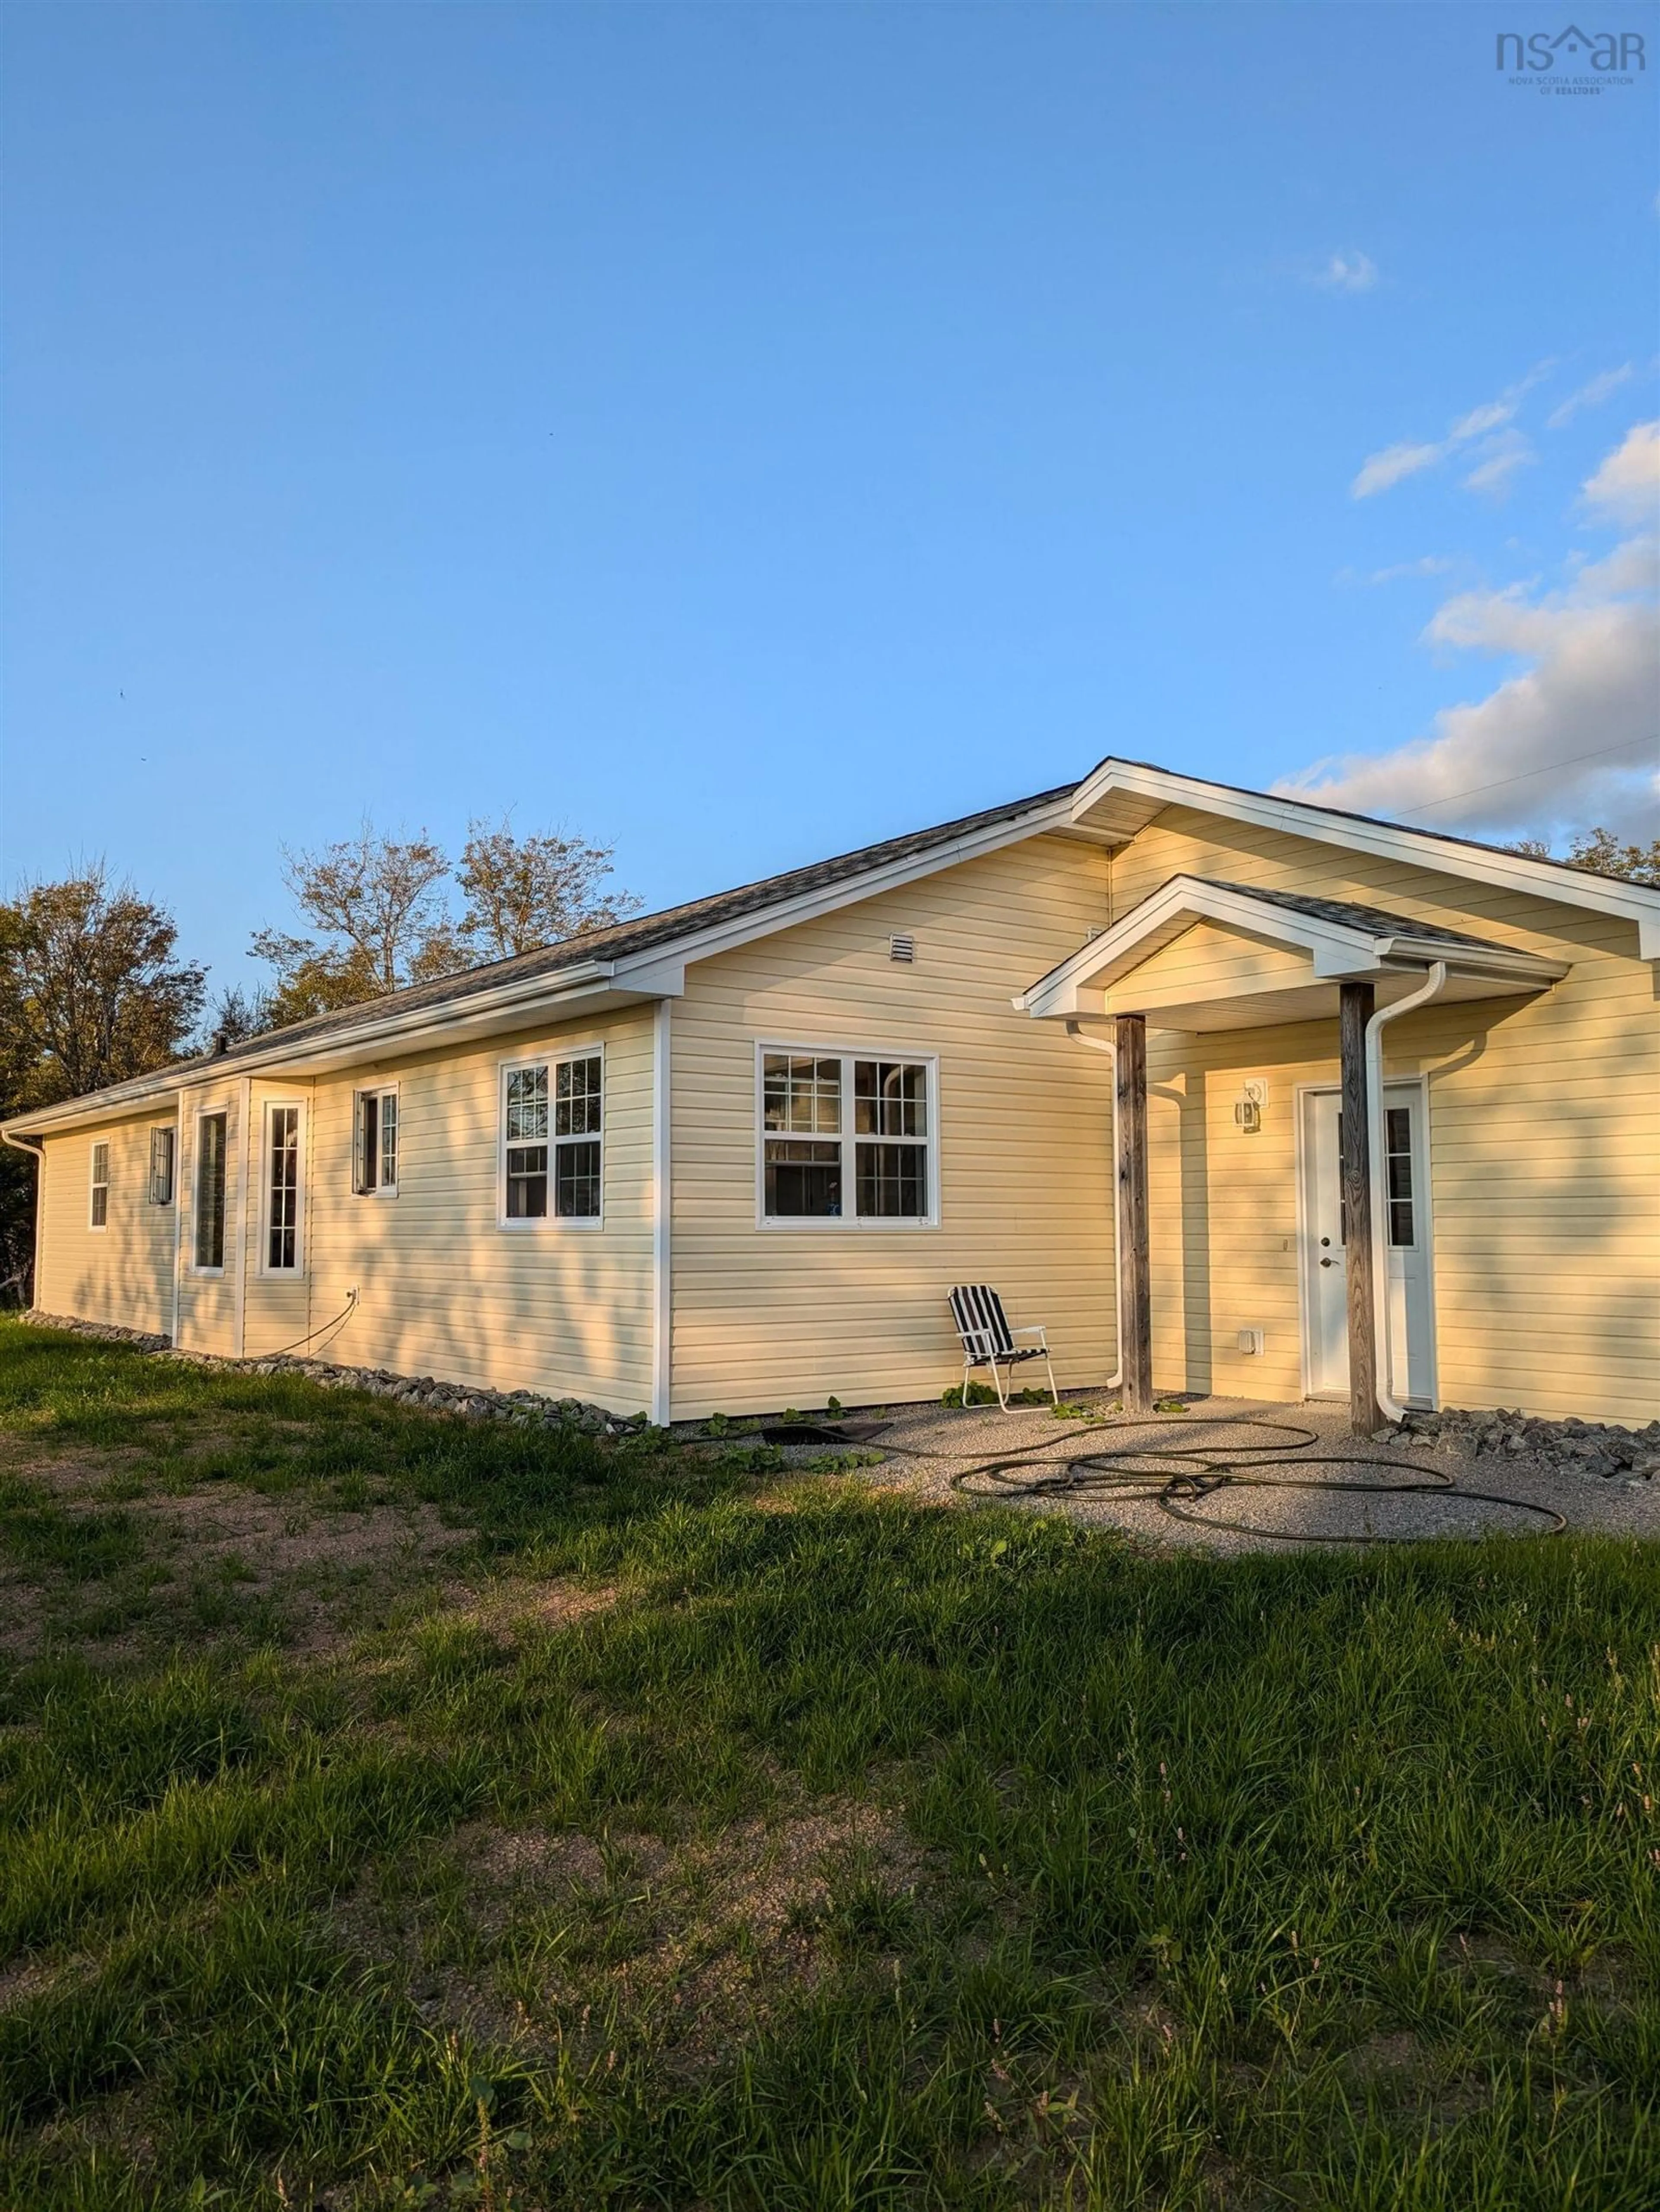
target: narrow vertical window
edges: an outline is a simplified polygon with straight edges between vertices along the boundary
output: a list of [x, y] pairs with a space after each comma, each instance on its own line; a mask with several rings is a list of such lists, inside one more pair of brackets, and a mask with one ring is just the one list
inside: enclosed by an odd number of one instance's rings
[[598, 1054], [556, 1063], [554, 1114], [556, 1214], [563, 1218], [595, 1218], [601, 1213], [602, 1162], [601, 1158], [603, 1061]]
[[396, 1088], [357, 1093], [356, 1106], [354, 1189], [359, 1194], [396, 1194], [398, 1177], [398, 1097]]
[[149, 1199], [152, 1206], [165, 1206], [173, 1203], [174, 1192], [176, 1133], [173, 1127], [156, 1127], [150, 1131]]
[[928, 1212], [927, 1067], [920, 1063], [860, 1060], [854, 1063], [854, 1118], [858, 1212], [860, 1217], [924, 1218]]
[[298, 1267], [301, 1184], [300, 1164], [300, 1108], [296, 1105], [271, 1105], [268, 1114], [268, 1196], [266, 1267], [269, 1272], [293, 1272]]
[[196, 1268], [210, 1271], [222, 1270], [224, 1261], [226, 1197], [227, 1116], [223, 1112], [202, 1115], [198, 1121], [194, 1249]]
[[1389, 1108], [1385, 1113], [1387, 1188], [1390, 1245], [1396, 1248], [1411, 1248], [1414, 1243], [1412, 1121], [1409, 1108]]
[[107, 1142], [99, 1141], [91, 1146], [90, 1202], [90, 1226], [100, 1229], [106, 1225], [107, 1219], [110, 1147]]
[[548, 1212], [549, 1069], [546, 1065], [512, 1068], [507, 1072], [504, 1091], [505, 1216], [510, 1221], [544, 1218]]

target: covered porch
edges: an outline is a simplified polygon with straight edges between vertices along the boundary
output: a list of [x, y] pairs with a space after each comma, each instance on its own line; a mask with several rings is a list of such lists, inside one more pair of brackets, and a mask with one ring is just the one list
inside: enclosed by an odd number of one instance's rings
[[[1432, 1005], [1526, 998], [1551, 988], [1566, 963], [1357, 903], [1179, 875], [1023, 994], [1016, 1006], [1114, 1057], [1119, 1389], [1127, 1413], [1147, 1413], [1154, 1403], [1156, 1240], [1167, 1229], [1181, 1253], [1186, 1340], [1209, 1331], [1198, 1388], [1213, 1389], [1214, 1371], [1264, 1354], [1266, 1330], [1249, 1317], [1256, 1282], [1297, 1274], [1298, 1383], [1293, 1386], [1285, 1343], [1276, 1342], [1280, 1395], [1346, 1396], [1353, 1433], [1366, 1436], [1412, 1404], [1436, 1402], [1433, 1193], [1425, 1079], [1385, 1070], [1385, 1034], [1393, 1022]], [[1183, 1132], [1174, 1182], [1154, 1192], [1149, 1171], [1149, 1032], [1157, 1063], [1151, 1094], [1189, 1113], [1209, 1074], [1232, 1081], [1231, 1126], [1253, 1148], [1217, 1170], [1201, 1142], [1196, 1170]], [[1213, 1290], [1213, 1210], [1231, 1200], [1236, 1220], [1225, 1300]], [[1274, 1076], [1246, 1073], [1256, 1037], [1284, 1030], [1295, 1043], [1278, 1048]], [[1276, 1337], [1286, 1337], [1289, 1319], [1282, 1297]]]

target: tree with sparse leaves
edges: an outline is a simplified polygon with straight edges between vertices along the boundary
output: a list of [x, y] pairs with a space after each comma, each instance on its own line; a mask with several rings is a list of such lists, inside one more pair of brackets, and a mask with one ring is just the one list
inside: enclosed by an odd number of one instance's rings
[[479, 963], [528, 952], [620, 920], [640, 907], [632, 895], [605, 890], [613, 850], [563, 833], [517, 837], [505, 820], [496, 828], [473, 821], [454, 878], [463, 902], [457, 917], [440, 890], [452, 865], [440, 847], [424, 833], [408, 841], [382, 836], [366, 820], [356, 836], [311, 853], [284, 851], [284, 878], [300, 914], [315, 935], [267, 927], [253, 934], [252, 952], [276, 969], [277, 987], [268, 994], [228, 994], [220, 1006], [226, 1033], [244, 1036], [383, 996], [403, 987]]
[[[1614, 832], [1601, 826], [1576, 834], [1563, 865], [1647, 884], [1660, 886], [1660, 838], [1645, 846], [1620, 840]], [[1554, 857], [1548, 841], [1525, 838], [1507, 848], [1524, 856], [1548, 860]]]
[[320, 939], [271, 928], [254, 933], [252, 952], [277, 969], [277, 985], [265, 1004], [268, 1026], [279, 1026], [390, 994], [428, 975], [441, 974], [464, 963], [438, 889], [451, 866], [441, 848], [423, 833], [408, 841], [383, 836], [366, 819], [356, 836], [310, 854], [283, 849], [283, 878], [302, 919], [320, 934]]
[[569, 938], [615, 924], [638, 910], [642, 902], [630, 894], [601, 888], [612, 872], [613, 847], [594, 845], [567, 834], [515, 836], [506, 819], [496, 829], [472, 821], [456, 877], [465, 902], [458, 933], [477, 960], [499, 959], [536, 951]]
[[[11, 900], [0, 902], [0, 1115], [53, 1103], [141, 1075], [180, 1057], [187, 1048], [204, 999], [205, 969], [177, 958], [177, 927], [170, 914], [124, 883], [112, 883], [101, 861], [61, 882], [28, 884]], [[33, 1172], [21, 1154], [7, 1148], [0, 1160], [0, 1274], [5, 1296], [21, 1295], [33, 1260]]]

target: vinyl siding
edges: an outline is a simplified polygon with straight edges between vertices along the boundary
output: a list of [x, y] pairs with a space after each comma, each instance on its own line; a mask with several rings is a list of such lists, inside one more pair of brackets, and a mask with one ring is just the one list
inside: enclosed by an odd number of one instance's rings
[[[171, 1332], [175, 1208], [149, 1202], [150, 1130], [156, 1126], [173, 1127], [171, 1111], [145, 1115], [47, 1137], [41, 1170], [35, 1305], [43, 1311], [149, 1332]], [[98, 1231], [89, 1225], [92, 1147], [106, 1142], [110, 1153], [106, 1226]]]
[[[648, 1006], [500, 1038], [461, 1052], [437, 1050], [318, 1079], [309, 1093], [307, 1312], [298, 1329], [322, 1328], [360, 1291], [356, 1310], [330, 1342], [335, 1358], [445, 1379], [581, 1396], [628, 1413], [649, 1407], [652, 1360], [652, 1019]], [[498, 1074], [503, 1061], [556, 1056], [596, 1042], [605, 1057], [602, 1221], [598, 1227], [553, 1218], [507, 1230], [498, 1224]], [[399, 1091], [399, 1182], [396, 1197], [353, 1194], [353, 1100], [357, 1089], [397, 1082]], [[290, 1326], [289, 1287], [249, 1278], [248, 1351], [273, 1346]]]
[[[849, 1405], [932, 1397], [961, 1376], [961, 1357], [946, 1298], [953, 1283], [988, 1280], [1000, 1290], [1012, 1324], [1045, 1324], [1063, 1387], [1105, 1376], [1114, 1357], [1110, 1063], [1013, 1009], [1012, 996], [1105, 924], [1105, 865], [1098, 848], [1046, 836], [694, 965], [672, 1015], [673, 1414], [678, 1418], [821, 1405], [833, 1394]], [[939, 1226], [757, 1224], [757, 1042], [939, 1056]], [[891, 933], [915, 936], [915, 966], [889, 960]]]
[[[1634, 924], [1183, 810], [1168, 810], [1114, 857], [1115, 919], [1179, 872], [1357, 901], [1572, 961], [1566, 978], [1537, 997], [1462, 1002], [1406, 1016], [1386, 1030], [1386, 1074], [1427, 1077], [1438, 1382], [1443, 1402], [1641, 1423], [1660, 1413], [1660, 1019], [1652, 969], [1638, 959]], [[1161, 1386], [1289, 1400], [1302, 1391], [1297, 1203], [1296, 1086], [1337, 1078], [1335, 1021], [1196, 1036], [1149, 1030], [1150, 1149], [1156, 1369]], [[1190, 957], [1195, 990], [1216, 975], [1216, 949], [1197, 928], [1158, 955], [1161, 999]], [[1244, 1137], [1232, 1122], [1243, 1075], [1268, 1076], [1271, 1097], [1262, 1132]], [[1264, 1327], [1264, 1356], [1238, 1354], [1236, 1329]]]

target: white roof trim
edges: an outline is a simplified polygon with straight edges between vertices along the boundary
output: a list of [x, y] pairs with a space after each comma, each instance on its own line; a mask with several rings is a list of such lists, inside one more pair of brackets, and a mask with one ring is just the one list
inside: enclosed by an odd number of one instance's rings
[[1310, 954], [1314, 980], [1355, 980], [1444, 960], [1453, 972], [1542, 988], [1567, 972], [1567, 964], [1519, 950], [1450, 941], [1446, 937], [1373, 930], [1358, 918], [1352, 925], [1296, 909], [1264, 896], [1189, 876], [1177, 876], [1014, 1000], [1013, 1006], [1039, 1018], [1074, 1018], [1099, 1010], [1080, 995], [1086, 991], [1097, 999], [1117, 976], [1134, 969], [1200, 921], [1208, 921]]
[[1660, 961], [1660, 888], [1630, 884], [1460, 840], [1271, 794], [1247, 791], [1147, 765], [1109, 757], [1083, 779], [1072, 796], [1073, 822], [1086, 827], [1092, 811], [1105, 820], [1147, 821], [1165, 805], [1186, 806], [1298, 836], [1337, 845], [1630, 921], [1638, 926], [1640, 958]]

